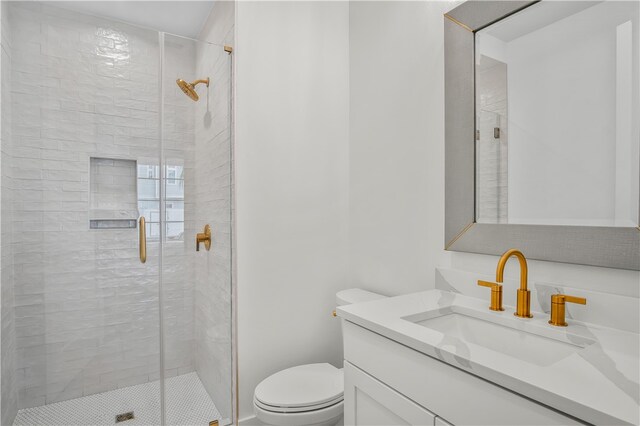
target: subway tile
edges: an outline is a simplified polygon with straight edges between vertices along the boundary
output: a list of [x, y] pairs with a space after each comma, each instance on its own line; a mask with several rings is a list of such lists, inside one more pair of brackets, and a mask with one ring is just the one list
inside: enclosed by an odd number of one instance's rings
[[[133, 231], [88, 231], [89, 188], [104, 192], [106, 205], [117, 202], [116, 190], [125, 188], [132, 174], [125, 170], [114, 171], [110, 180], [91, 179], [88, 158], [97, 156], [138, 159], [157, 157], [158, 129], [157, 40], [134, 32], [126, 35], [94, 17], [71, 21], [47, 6], [47, 15], [27, 4], [14, 16], [22, 31], [30, 27], [32, 36], [15, 40], [13, 48], [20, 51], [13, 62], [16, 79], [13, 107], [20, 114], [11, 127], [11, 136], [20, 146], [15, 152], [17, 166], [11, 177], [18, 192], [14, 201], [15, 228], [21, 231], [11, 246], [15, 260], [16, 353], [20, 355], [16, 377], [21, 377], [20, 406], [26, 406], [86, 395], [157, 378], [159, 366], [158, 283], [157, 245], [149, 243], [150, 260], [143, 267], [137, 258], [137, 233]], [[168, 376], [187, 373], [199, 368], [209, 394], [221, 393], [218, 377], [231, 377], [213, 364], [230, 359], [226, 344], [194, 344], [198, 335], [221, 343], [227, 338], [228, 328], [229, 310], [209, 308], [216, 303], [227, 303], [230, 283], [229, 254], [214, 253], [212, 263], [224, 271], [215, 277], [214, 286], [203, 286], [207, 271], [192, 264], [191, 245], [175, 244], [166, 247], [164, 280]], [[229, 222], [229, 166], [228, 99], [214, 102], [212, 128], [196, 127], [195, 114], [204, 114], [205, 103], [193, 104], [174, 86], [165, 99], [165, 138], [166, 156], [188, 166], [187, 205], [188, 228], [184, 234], [192, 236], [203, 221], [211, 222], [216, 229]], [[195, 49], [167, 50], [167, 54], [191, 55], [169, 61], [167, 72], [183, 75], [219, 74], [211, 88], [228, 84], [223, 58], [194, 62]], [[213, 175], [204, 166], [203, 160], [215, 165]], [[34, 74], [43, 76], [42, 82], [33, 79]], [[211, 66], [219, 67], [220, 72], [211, 72]]]

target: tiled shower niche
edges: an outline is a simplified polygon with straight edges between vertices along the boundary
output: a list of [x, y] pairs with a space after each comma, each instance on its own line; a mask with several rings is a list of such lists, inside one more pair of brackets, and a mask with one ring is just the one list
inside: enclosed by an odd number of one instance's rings
[[91, 229], [104, 229], [135, 228], [138, 215], [137, 194], [137, 164], [135, 160], [96, 158], [91, 157], [90, 162], [90, 193], [89, 220]]

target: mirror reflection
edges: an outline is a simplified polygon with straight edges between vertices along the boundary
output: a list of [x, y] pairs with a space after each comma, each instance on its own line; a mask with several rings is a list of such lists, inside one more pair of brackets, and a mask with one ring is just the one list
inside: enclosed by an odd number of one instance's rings
[[639, 107], [639, 28], [640, 2], [623, 2], [542, 1], [476, 33], [476, 221], [480, 223], [497, 223], [635, 227], [639, 221], [640, 152]]

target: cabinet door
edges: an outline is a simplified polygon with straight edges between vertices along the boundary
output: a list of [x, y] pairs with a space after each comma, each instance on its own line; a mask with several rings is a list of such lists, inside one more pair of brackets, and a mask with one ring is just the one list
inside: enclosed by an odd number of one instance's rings
[[435, 416], [430, 412], [346, 361], [344, 367], [345, 386], [344, 397], [344, 412], [345, 426], [370, 426], [407, 425], [434, 426]]

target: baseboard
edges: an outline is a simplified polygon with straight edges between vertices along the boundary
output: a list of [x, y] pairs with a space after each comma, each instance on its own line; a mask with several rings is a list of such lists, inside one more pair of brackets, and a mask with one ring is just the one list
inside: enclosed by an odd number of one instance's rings
[[239, 426], [264, 426], [264, 425], [259, 419], [258, 420], [254, 414], [253, 416], [249, 416], [242, 419], [239, 419]]

